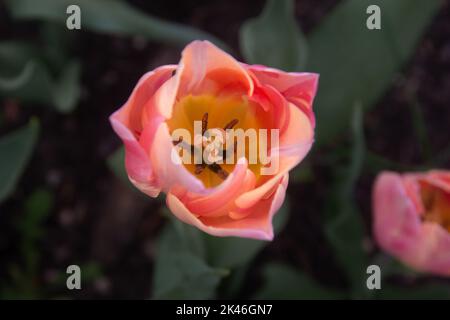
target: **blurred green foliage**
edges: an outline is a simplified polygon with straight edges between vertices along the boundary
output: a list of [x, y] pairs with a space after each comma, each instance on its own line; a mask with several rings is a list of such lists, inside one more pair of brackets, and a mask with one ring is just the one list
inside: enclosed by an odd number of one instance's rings
[[0, 96], [17, 99], [23, 102], [54, 106], [58, 111], [66, 113], [72, 111], [78, 101], [80, 94], [80, 88], [79, 81], [81, 69], [79, 61], [75, 59], [67, 62], [67, 64], [59, 68], [58, 74], [54, 76], [49, 65], [46, 60], [51, 57], [47, 57], [38, 48], [24, 42], [14, 41], [0, 42]]
[[357, 207], [354, 196], [355, 185], [362, 171], [364, 161], [365, 149], [365, 145], [363, 129], [363, 123], [362, 106], [356, 102], [354, 109], [351, 125], [353, 135], [352, 146], [347, 165], [336, 168], [334, 172], [335, 176], [330, 193], [324, 196], [328, 199], [324, 211], [326, 219], [325, 231], [331, 245], [333, 246], [335, 255], [345, 271], [350, 281], [351, 296], [355, 298], [363, 298], [371, 293], [366, 287], [365, 279], [367, 278], [366, 269], [369, 264], [369, 260], [363, 246], [365, 233], [363, 227], [362, 216]]
[[298, 71], [304, 69], [307, 59], [308, 46], [305, 38], [297, 24], [294, 14], [294, 4], [292, 0], [267, 0], [265, 8], [259, 17], [250, 20], [245, 23], [240, 30], [240, 47], [248, 63], [264, 65], [274, 67], [288, 71]]
[[214, 268], [205, 261], [205, 247], [200, 232], [196, 229], [181, 222], [173, 219], [166, 226], [159, 239], [157, 247], [157, 256], [153, 280], [153, 298], [158, 299], [206, 299], [214, 297], [216, 288], [223, 277], [228, 275], [228, 270], [221, 268]]
[[[370, 108], [391, 84], [394, 77], [401, 69], [411, 56], [426, 27], [437, 12], [440, 2], [439, 0], [424, 1], [420, 0], [347, 0], [341, 2], [333, 11], [313, 32], [308, 38], [309, 48], [309, 57], [307, 69], [321, 74], [319, 90], [314, 107], [317, 117], [317, 140], [319, 144], [331, 141], [345, 129], [352, 112], [352, 107], [355, 101], [360, 101], [366, 110]], [[382, 13], [382, 30], [370, 30], [366, 28], [366, 8], [370, 5], [379, 5]]]
[[265, 281], [263, 286], [254, 299], [285, 299], [289, 300], [308, 299], [316, 300], [317, 299], [341, 299], [346, 296], [341, 292], [324, 287], [317, 283], [308, 276], [289, 266], [277, 263], [269, 263], [264, 267], [263, 274]]
[[[155, 269], [153, 280], [153, 299], [207, 299], [215, 297], [217, 288], [224, 277], [233, 279], [240, 272], [242, 267], [249, 263], [264, 246], [265, 242], [255, 240], [230, 237], [223, 238], [210, 236], [191, 226], [187, 225], [172, 217], [160, 236], [158, 244]], [[287, 220], [289, 201], [286, 202], [274, 218], [275, 231], [279, 232], [284, 226]], [[171, 217], [172, 213], [164, 212], [166, 216]], [[234, 290], [240, 290], [238, 285]]]
[[150, 40], [180, 45], [184, 45], [194, 40], [201, 39], [211, 41], [225, 49], [228, 47], [221, 41], [208, 33], [189, 26], [172, 23], [145, 14], [129, 5], [125, 1], [113, 0], [40, 0], [39, 5], [36, 5], [34, 0], [6, 0], [7, 6], [14, 17], [20, 19], [35, 19], [55, 21], [65, 24], [67, 19], [66, 8], [70, 5], [77, 5], [81, 8], [82, 18], [82, 27], [92, 31], [117, 35], [130, 36], [140, 35]]

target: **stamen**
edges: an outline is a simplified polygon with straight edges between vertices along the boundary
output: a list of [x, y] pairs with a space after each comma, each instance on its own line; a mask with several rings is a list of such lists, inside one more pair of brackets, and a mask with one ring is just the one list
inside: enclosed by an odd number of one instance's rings
[[198, 174], [202, 173], [206, 166], [205, 164], [196, 164], [195, 167], [195, 172], [194, 170], [195, 174], [199, 175]]
[[224, 128], [224, 130], [231, 129], [239, 122], [238, 119], [234, 119], [228, 123]]
[[183, 141], [183, 137], [179, 137], [179, 139], [177, 141], [173, 140], [172, 142], [174, 146], [175, 146], [182, 142]]
[[228, 177], [228, 173], [223, 169], [222, 168], [219, 164], [215, 163], [208, 165], [208, 168], [215, 173], [222, 179], [224, 180]]
[[205, 113], [202, 118], [202, 135], [204, 135], [205, 131], [206, 133], [208, 122], [208, 113]]

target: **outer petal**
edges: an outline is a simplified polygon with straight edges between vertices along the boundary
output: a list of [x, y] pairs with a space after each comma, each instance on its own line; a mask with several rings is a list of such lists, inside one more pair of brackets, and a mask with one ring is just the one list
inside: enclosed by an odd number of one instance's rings
[[421, 225], [418, 213], [416, 207], [407, 194], [401, 176], [395, 173], [385, 172], [380, 175], [376, 180], [373, 194], [374, 218], [374, 234], [380, 246], [385, 250], [396, 256], [404, 259], [410, 256], [413, 249], [417, 247], [421, 229]]
[[314, 127], [315, 120], [314, 119], [314, 115], [312, 111], [312, 105], [317, 91], [319, 75], [314, 73], [298, 73], [294, 72], [290, 73], [276, 69], [258, 65], [251, 65], [246, 67], [254, 74], [262, 84], [271, 86], [278, 90], [287, 100], [293, 103], [303, 111], [310, 119]]
[[[147, 154], [139, 142], [139, 139], [143, 129], [143, 125], [141, 118], [143, 110], [147, 102], [161, 85], [170, 77], [171, 73], [175, 66], [164, 66], [146, 74], [140, 79], [127, 102], [118, 110], [110, 116], [110, 121], [114, 130], [122, 140], [125, 146], [125, 164], [128, 176], [133, 184], [142, 191], [152, 197], [156, 197], [159, 193], [160, 189], [154, 178], [153, 171]], [[151, 128], [156, 124], [153, 122], [145, 125]]]
[[171, 118], [172, 110], [176, 98], [181, 97], [187, 94], [198, 94], [212, 91], [216, 93], [223, 89], [238, 91], [243, 90], [250, 96], [253, 91], [253, 83], [246, 69], [231, 56], [208, 41], [193, 41], [182, 51], [182, 57], [177, 69], [176, 74], [171, 80], [164, 84], [155, 96], [155, 102], [160, 114], [167, 118]]
[[217, 236], [233, 236], [258, 239], [263, 240], [273, 240], [273, 235], [272, 218], [276, 212], [280, 207], [284, 200], [288, 177], [286, 176], [278, 186], [276, 190], [270, 198], [260, 201], [252, 208], [253, 212], [243, 219], [235, 220], [227, 216], [212, 218], [197, 217], [191, 212], [185, 206], [177, 197], [170, 193], [168, 193], [166, 200], [169, 208], [179, 219], [200, 229], [207, 233]]

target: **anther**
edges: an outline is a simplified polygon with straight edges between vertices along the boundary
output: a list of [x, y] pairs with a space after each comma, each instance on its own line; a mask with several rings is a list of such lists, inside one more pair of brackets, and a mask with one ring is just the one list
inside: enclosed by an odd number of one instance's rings
[[228, 123], [224, 128], [224, 130], [231, 129], [238, 123], [238, 119], [234, 119]]
[[195, 167], [195, 171], [194, 171], [196, 175], [201, 174], [205, 168], [206, 167], [205, 164], [196, 164]]
[[204, 135], [207, 129], [208, 121], [208, 113], [205, 113], [202, 118], [202, 135]]
[[215, 163], [208, 165], [208, 168], [215, 173], [223, 180], [224, 180], [228, 177], [228, 173], [223, 169], [222, 168], [219, 164]]

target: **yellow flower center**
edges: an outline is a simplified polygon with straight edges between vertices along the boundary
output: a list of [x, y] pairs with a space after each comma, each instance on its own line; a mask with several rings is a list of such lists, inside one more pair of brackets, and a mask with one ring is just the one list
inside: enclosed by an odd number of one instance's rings
[[[232, 172], [237, 161], [236, 156], [236, 142], [229, 141], [226, 137], [226, 129], [241, 129], [245, 131], [249, 129], [258, 130], [264, 127], [257, 114], [259, 106], [247, 100], [245, 96], [215, 96], [206, 94], [197, 96], [189, 95], [182, 98], [174, 105], [172, 116], [167, 122], [171, 134], [178, 129], [185, 129], [190, 133], [191, 141], [180, 139], [173, 144], [182, 147], [180, 152], [191, 152], [191, 157], [189, 163], [182, 162], [188, 170], [199, 178], [207, 188], [217, 186]], [[260, 173], [261, 164], [258, 159], [257, 163], [249, 164], [249, 168], [258, 177]], [[202, 159], [194, 161], [194, 154], [195, 148], [202, 148]], [[248, 160], [249, 152], [249, 139], [245, 139], [245, 155]], [[194, 122], [201, 122], [201, 134], [195, 131]], [[208, 136], [208, 131], [215, 131], [216, 136]], [[230, 144], [234, 144], [234, 154], [229, 150]], [[227, 163], [228, 157], [234, 157], [232, 163]], [[259, 148], [258, 142], [255, 149]], [[217, 138], [222, 135], [222, 139]]]
[[428, 221], [440, 224], [443, 228], [450, 232], [450, 194], [436, 187], [430, 185], [426, 183], [421, 183], [421, 197], [425, 208], [425, 212], [423, 216], [424, 221]]

